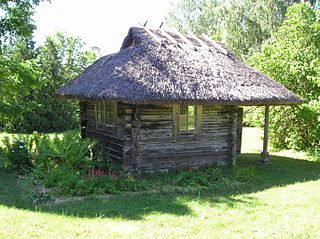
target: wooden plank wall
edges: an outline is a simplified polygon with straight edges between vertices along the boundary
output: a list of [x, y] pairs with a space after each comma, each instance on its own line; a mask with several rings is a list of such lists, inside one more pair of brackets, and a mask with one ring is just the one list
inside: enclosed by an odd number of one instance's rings
[[174, 130], [173, 107], [172, 105], [155, 106], [153, 105], [141, 105], [139, 114], [141, 126], [140, 131], [140, 138], [139, 145], [140, 151], [138, 168], [141, 170], [160, 169], [171, 169], [176, 167], [193, 166], [197, 166], [207, 164], [225, 165], [234, 159], [233, 155], [235, 150], [231, 151], [231, 147], [235, 147], [236, 143], [234, 139], [236, 132], [235, 124], [237, 112], [237, 108], [233, 106], [203, 106], [202, 125], [202, 135], [198, 138], [196, 134], [184, 133], [174, 137], [175, 128]]
[[[94, 103], [86, 102], [85, 107], [86, 133], [87, 137], [99, 139], [101, 147], [109, 151], [111, 158], [117, 160], [121, 160], [124, 169], [128, 171], [162, 169], [173, 169], [177, 167], [194, 166], [209, 164], [225, 165], [231, 163], [234, 158], [234, 154], [236, 142], [236, 133], [237, 107], [233, 106], [203, 106], [201, 110], [203, 114], [201, 118], [202, 122], [201, 136], [187, 133], [179, 134], [174, 126], [177, 122], [174, 119], [173, 105], [135, 105], [118, 102], [117, 107], [117, 126], [112, 129], [97, 129], [95, 124], [94, 115]], [[196, 131], [199, 132], [199, 126]]]
[[[85, 115], [86, 119], [84, 120], [81, 114], [81, 122], [86, 121], [86, 137], [98, 139], [99, 141], [99, 146], [104, 149], [108, 151], [111, 158], [115, 160], [122, 161], [123, 157], [123, 151], [124, 139], [122, 136], [123, 132], [122, 130], [123, 119], [118, 116], [116, 121], [117, 123], [116, 127], [111, 127], [97, 128], [94, 116], [94, 104], [91, 102], [85, 102]], [[122, 127], [118, 127], [119, 124]]]

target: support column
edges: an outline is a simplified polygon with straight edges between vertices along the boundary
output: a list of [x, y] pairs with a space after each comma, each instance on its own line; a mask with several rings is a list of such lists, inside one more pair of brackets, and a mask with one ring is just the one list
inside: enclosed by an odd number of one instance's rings
[[230, 148], [231, 162], [233, 166], [236, 164], [237, 148], [237, 117], [238, 111], [237, 107], [235, 108], [233, 108], [231, 112], [232, 112], [230, 116], [230, 123], [231, 127], [230, 132]]
[[268, 144], [268, 137], [269, 119], [269, 105], [266, 105], [265, 108], [265, 112], [264, 129], [263, 146], [263, 150], [261, 154], [259, 162], [263, 163], [267, 163], [271, 162], [269, 161]]

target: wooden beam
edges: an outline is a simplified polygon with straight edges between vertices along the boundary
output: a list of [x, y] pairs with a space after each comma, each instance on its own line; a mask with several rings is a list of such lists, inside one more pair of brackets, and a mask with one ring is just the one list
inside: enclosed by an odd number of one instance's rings
[[228, 55], [228, 51], [226, 50], [217, 43], [211, 39], [211, 38], [204, 34], [202, 34], [201, 37], [205, 39], [205, 40], [211, 44], [211, 46], [212, 46], [217, 49], [222, 53], [225, 55]]
[[177, 41], [173, 38], [175, 37], [173, 37], [168, 33], [165, 31], [161, 29], [159, 29], [162, 35], [170, 41], [171, 43], [176, 44], [177, 44]]
[[185, 44], [190, 46], [194, 46], [194, 44], [185, 36], [180, 32], [179, 31], [174, 29], [173, 33], [174, 33], [179, 36], [179, 37], [183, 42]]
[[204, 43], [201, 39], [196, 36], [196, 35], [189, 31], [188, 34], [188, 35], [198, 42], [200, 46], [206, 49], [210, 48], [208, 46], [208, 45]]
[[265, 108], [265, 112], [264, 129], [263, 147], [263, 150], [261, 154], [260, 161], [262, 163], [269, 163], [268, 143], [268, 137], [269, 119], [269, 105], [266, 105]]
[[161, 39], [155, 34], [150, 30], [147, 28], [143, 27], [143, 28], [149, 35], [149, 37], [150, 35], [152, 39], [158, 43], [161, 44]]

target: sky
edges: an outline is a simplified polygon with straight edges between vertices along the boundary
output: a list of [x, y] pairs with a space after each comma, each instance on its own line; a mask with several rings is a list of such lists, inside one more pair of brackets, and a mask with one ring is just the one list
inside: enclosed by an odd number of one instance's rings
[[108, 0], [51, 0], [51, 3], [47, 2], [43, 2], [36, 8], [36, 12], [34, 19], [37, 29], [34, 34], [37, 45], [41, 45], [47, 35], [52, 35], [58, 31], [65, 32], [69, 34], [78, 36], [89, 46], [96, 46], [100, 48], [103, 55], [117, 52], [120, 48], [123, 39], [131, 26], [136, 26], [143, 25], [147, 19], [148, 21], [147, 27], [154, 28], [158, 28], [165, 18], [165, 16], [169, 10], [171, 5], [176, 0], [116, 0], [112, 1]]

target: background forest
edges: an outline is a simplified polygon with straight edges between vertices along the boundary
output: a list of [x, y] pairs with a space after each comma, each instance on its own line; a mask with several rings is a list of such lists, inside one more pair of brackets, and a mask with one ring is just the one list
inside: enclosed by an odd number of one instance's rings
[[[271, 114], [271, 137], [273, 145], [279, 148], [291, 148], [310, 151], [317, 153], [320, 149], [320, 53], [320, 39], [318, 2], [314, 0], [308, 1], [278, 0], [235, 0], [231, 1], [209, 0], [179, 0], [173, 4], [171, 10], [167, 16], [166, 22], [169, 27], [174, 27], [183, 32], [191, 31], [196, 34], [204, 33], [216, 40], [224, 43], [241, 59], [276, 80], [284, 84], [287, 88], [303, 97], [304, 103], [296, 107], [273, 107]], [[11, 1], [5, 0], [0, 2], [1, 13], [0, 20], [0, 98], [0, 130], [8, 132], [29, 133], [34, 131], [43, 132], [59, 132], [71, 129], [78, 128], [77, 103], [57, 100], [54, 95], [57, 88], [78, 75], [99, 56], [99, 48], [88, 48], [80, 38], [60, 33], [48, 37], [40, 47], [34, 47], [33, 32], [36, 27], [32, 19], [36, 6], [42, 1], [36, 0], [21, 0]], [[246, 109], [245, 125], [262, 126], [261, 108], [250, 107]]]
[[96, 59], [99, 55], [99, 48], [88, 48], [80, 38], [57, 32], [54, 36], [48, 36], [43, 44], [36, 48], [33, 39], [33, 32], [36, 27], [33, 22], [32, 18], [35, 6], [40, 2], [36, 1], [22, 0], [24, 1], [0, 1], [0, 8], [3, 13], [0, 18], [0, 61], [1, 65], [0, 72], [0, 130], [9, 132], [30, 133], [34, 131], [45, 132], [59, 132], [78, 127], [78, 103], [58, 100], [54, 97], [55, 92], [61, 85], [74, 78]]

